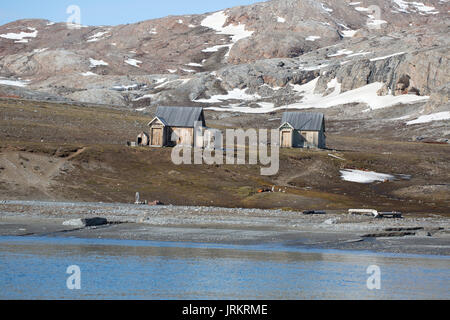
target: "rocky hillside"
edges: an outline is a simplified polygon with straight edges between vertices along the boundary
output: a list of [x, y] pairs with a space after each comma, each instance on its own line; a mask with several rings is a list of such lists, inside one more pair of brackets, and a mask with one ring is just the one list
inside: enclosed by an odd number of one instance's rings
[[[394, 112], [391, 117], [404, 121], [426, 123], [432, 120], [450, 119], [449, 90], [449, 0], [428, 0], [424, 3], [402, 0], [365, 0], [354, 2], [339, 0], [273, 0], [201, 15], [174, 16], [127, 25], [94, 27], [76, 26], [42, 20], [21, 20], [0, 26], [0, 96], [23, 97], [41, 99], [61, 99], [131, 107], [143, 112], [156, 105], [201, 105], [214, 110], [253, 113], [270, 113], [278, 110], [323, 108], [326, 112], [339, 108], [345, 112], [330, 112], [336, 118], [369, 117], [381, 109], [405, 104], [404, 112]], [[444, 136], [449, 135], [448, 126]]]

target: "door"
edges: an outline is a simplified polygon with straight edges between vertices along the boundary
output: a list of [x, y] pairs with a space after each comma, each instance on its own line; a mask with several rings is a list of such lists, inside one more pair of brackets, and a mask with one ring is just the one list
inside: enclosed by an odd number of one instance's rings
[[162, 133], [162, 128], [153, 128], [152, 131], [152, 141], [151, 145], [158, 146], [162, 146], [162, 137], [163, 137]]
[[282, 131], [282, 141], [281, 146], [284, 147], [292, 147], [291, 131]]

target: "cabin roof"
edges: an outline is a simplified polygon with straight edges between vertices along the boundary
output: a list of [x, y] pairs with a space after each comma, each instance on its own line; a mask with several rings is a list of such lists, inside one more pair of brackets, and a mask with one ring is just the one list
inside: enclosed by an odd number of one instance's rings
[[178, 127], [194, 127], [196, 121], [201, 121], [205, 126], [203, 112], [203, 108], [199, 107], [175, 107], [159, 106], [156, 111], [156, 117], [163, 121], [167, 126]]
[[295, 130], [318, 131], [325, 130], [324, 117], [323, 113], [305, 112], [286, 112], [282, 114], [281, 126], [287, 123], [292, 126]]

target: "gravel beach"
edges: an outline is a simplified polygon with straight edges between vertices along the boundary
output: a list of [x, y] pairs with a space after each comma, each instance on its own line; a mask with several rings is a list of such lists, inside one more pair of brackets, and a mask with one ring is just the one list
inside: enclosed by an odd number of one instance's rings
[[[355, 216], [340, 212], [329, 212], [323, 215], [305, 215], [300, 212], [276, 210], [174, 206], [157, 206], [104, 203], [77, 203], [22, 201], [0, 201], [0, 236], [43, 236], [165, 241], [249, 245], [273, 243], [296, 247], [416, 254], [439, 255], [450, 255], [450, 219], [436, 215], [425, 217], [406, 216], [402, 219], [377, 219], [367, 216]], [[108, 219], [108, 225], [85, 227], [62, 225], [66, 221], [71, 219], [100, 217]]]

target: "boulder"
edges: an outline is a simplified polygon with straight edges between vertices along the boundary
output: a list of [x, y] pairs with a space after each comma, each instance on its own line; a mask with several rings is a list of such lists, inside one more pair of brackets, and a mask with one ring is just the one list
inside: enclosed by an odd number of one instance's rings
[[63, 225], [67, 226], [82, 227], [87, 227], [103, 225], [107, 224], [108, 222], [106, 218], [95, 217], [93, 218], [81, 218], [68, 220], [63, 222]]
[[327, 225], [330, 225], [337, 224], [338, 220], [337, 218], [331, 218], [326, 220], [322, 223], [324, 224]]

